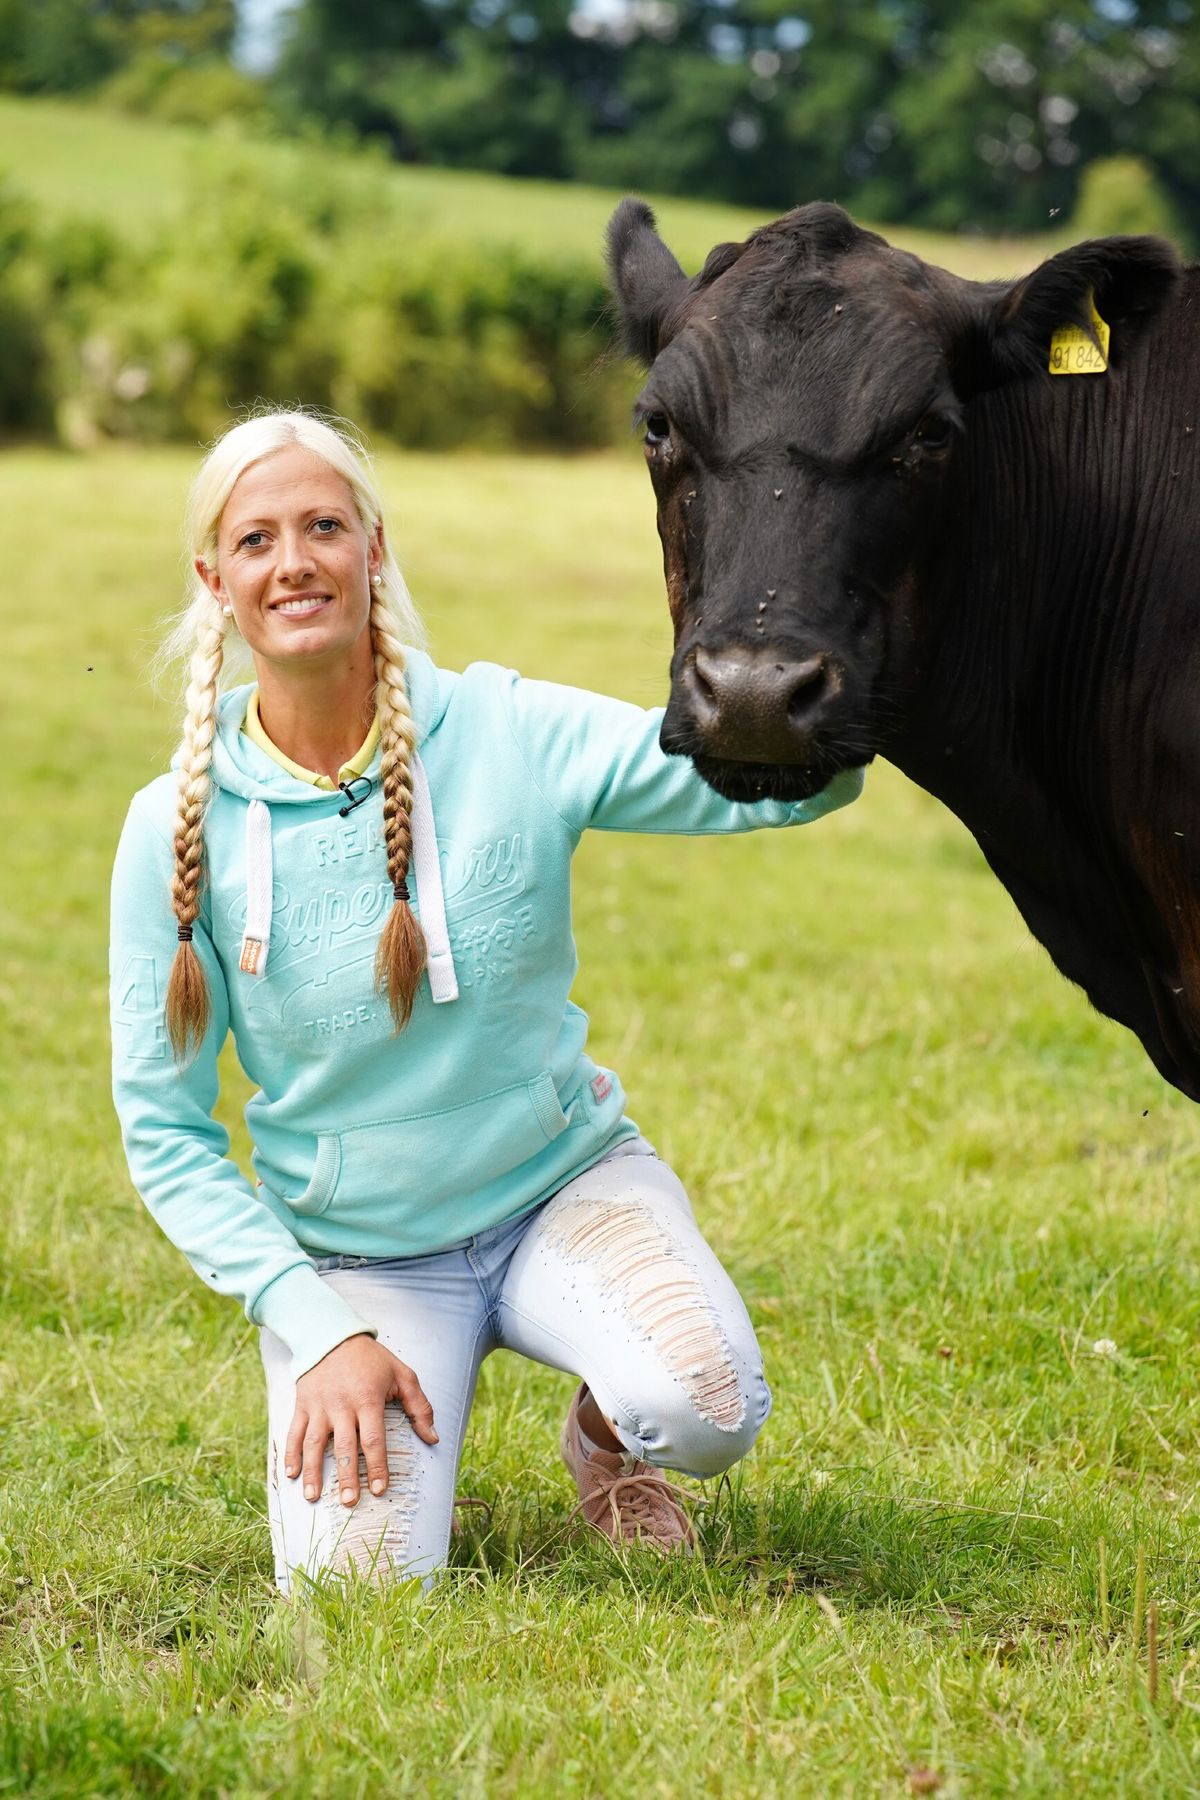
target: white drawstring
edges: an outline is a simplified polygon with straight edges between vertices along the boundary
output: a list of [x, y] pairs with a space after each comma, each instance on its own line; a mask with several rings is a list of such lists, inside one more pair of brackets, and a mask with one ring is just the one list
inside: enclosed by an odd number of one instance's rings
[[[429, 783], [420, 760], [414, 753], [411, 762], [413, 798], [412, 823], [412, 867], [420, 908], [420, 917], [427, 950], [427, 968], [432, 999], [439, 1004], [457, 1000], [459, 992], [446, 919], [443, 886]], [[271, 933], [273, 873], [271, 820], [268, 806], [257, 797], [248, 804], [245, 836], [246, 886], [246, 920], [239, 961], [241, 972], [260, 976], [265, 973]]]
[[413, 794], [412, 830], [413, 867], [420, 908], [420, 921], [426, 944], [429, 981], [433, 1001], [438, 1004], [457, 1000], [459, 993], [446, 920], [444, 896], [429, 783], [420, 758], [413, 752], [410, 768]]
[[265, 973], [271, 928], [273, 875], [271, 821], [269, 810], [264, 802], [256, 798], [250, 802], [247, 813], [245, 840], [246, 875], [246, 920], [238, 968], [243, 972], [259, 975]]

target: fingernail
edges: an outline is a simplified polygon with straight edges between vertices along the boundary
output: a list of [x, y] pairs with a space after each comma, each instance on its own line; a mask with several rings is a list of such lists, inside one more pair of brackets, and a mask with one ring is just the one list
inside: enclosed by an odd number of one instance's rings
[[305, 1487], [305, 1495], [308, 1500], [315, 1500], [317, 1497], [317, 1488], [311, 1484]]
[[436, 1443], [440, 1441], [439, 1435], [434, 1431], [431, 1435], [431, 1442]]
[[343, 1488], [341, 1492], [341, 1499], [343, 1504], [349, 1505], [354, 1503], [356, 1496], [353, 1490], [349, 1488]]
[[371, 1489], [373, 1493], [380, 1494], [385, 1491], [386, 1483], [382, 1478], [375, 1478], [371, 1484]]

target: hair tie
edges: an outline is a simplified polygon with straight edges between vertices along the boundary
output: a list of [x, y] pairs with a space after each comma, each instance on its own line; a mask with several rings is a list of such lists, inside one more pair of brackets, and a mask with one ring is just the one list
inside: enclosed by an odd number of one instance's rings
[[192, 942], [193, 937], [193, 927], [189, 925], [180, 925], [178, 928], [178, 939], [180, 943]]
[[411, 905], [407, 877], [394, 884], [393, 891], [395, 901], [401, 901], [407, 905]]

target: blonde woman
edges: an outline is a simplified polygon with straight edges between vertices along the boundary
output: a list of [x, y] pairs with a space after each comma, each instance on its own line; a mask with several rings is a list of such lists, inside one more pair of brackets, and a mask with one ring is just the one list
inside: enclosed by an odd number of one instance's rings
[[[268, 1400], [268, 1490], [277, 1584], [345, 1567], [428, 1576], [445, 1560], [460, 1450], [481, 1358], [503, 1346], [572, 1373], [580, 1382], [561, 1436], [585, 1521], [611, 1536], [686, 1547], [691, 1526], [663, 1467], [709, 1477], [747, 1453], [770, 1406], [758, 1348], [740, 1297], [698, 1231], [681, 1185], [629, 1120], [619, 1079], [586, 1056], [586, 1016], [568, 999], [576, 964], [569, 909], [569, 861], [583, 829], [716, 833], [806, 822], [854, 799], [862, 776], [851, 770], [801, 805], [725, 803], [657, 745], [660, 715], [481, 664], [448, 674], [417, 647], [422, 635], [394, 558], [366, 454], [353, 436], [301, 412], [261, 415], [225, 433], [198, 471], [189, 514], [195, 585], [174, 640], [191, 658], [177, 765], [134, 797], [116, 859], [112, 908], [114, 1092], [133, 1180], [160, 1226], [215, 1291], [236, 1296], [260, 1330]], [[247, 1107], [257, 1179], [252, 1186], [228, 1158], [228, 1137], [214, 1121], [218, 1053], [229, 1032], [257, 1091]], [[221, 692], [223, 652], [234, 636], [250, 651], [257, 683]]]

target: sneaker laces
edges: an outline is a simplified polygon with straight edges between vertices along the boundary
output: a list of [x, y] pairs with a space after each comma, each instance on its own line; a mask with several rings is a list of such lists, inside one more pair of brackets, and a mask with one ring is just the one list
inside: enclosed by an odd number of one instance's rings
[[570, 1517], [580, 1515], [590, 1524], [597, 1526], [609, 1515], [619, 1536], [654, 1537], [662, 1524], [664, 1511], [670, 1522], [686, 1537], [691, 1530], [679, 1490], [647, 1464], [635, 1464], [632, 1470], [607, 1471], [593, 1460], [589, 1462], [589, 1473], [597, 1489], [575, 1506]]

